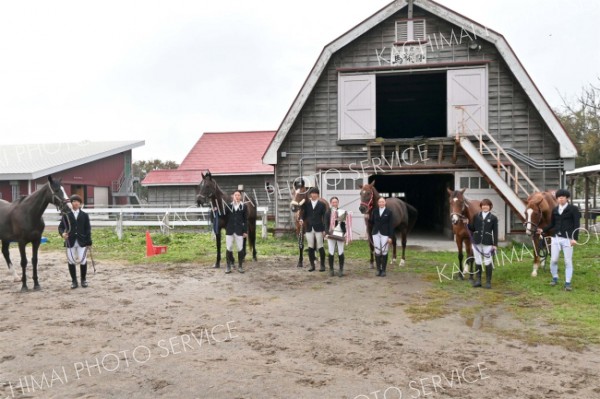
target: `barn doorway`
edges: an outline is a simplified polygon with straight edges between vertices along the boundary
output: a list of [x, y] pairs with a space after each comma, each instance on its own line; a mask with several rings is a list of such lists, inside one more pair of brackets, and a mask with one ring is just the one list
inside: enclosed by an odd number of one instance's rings
[[376, 127], [377, 137], [387, 138], [442, 137], [447, 137], [447, 76], [446, 71], [431, 73], [418, 73], [391, 75], [378, 75], [376, 79]]
[[368, 180], [370, 184], [375, 180], [375, 187], [383, 196], [399, 197], [416, 208], [419, 214], [415, 228], [415, 232], [429, 236], [437, 236], [441, 239], [447, 239], [452, 238], [452, 230], [450, 221], [447, 188], [454, 188], [454, 174], [429, 174], [427, 175], [371, 175]]

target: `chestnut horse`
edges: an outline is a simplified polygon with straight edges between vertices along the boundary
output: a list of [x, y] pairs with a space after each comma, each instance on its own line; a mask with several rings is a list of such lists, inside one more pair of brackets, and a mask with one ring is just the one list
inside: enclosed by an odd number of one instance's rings
[[[391, 237], [392, 241], [393, 252], [392, 263], [396, 260], [396, 249], [397, 236], [401, 235], [402, 253], [400, 266], [405, 265], [405, 252], [408, 233], [412, 230], [416, 222], [418, 216], [418, 212], [416, 208], [398, 198], [386, 198], [386, 206], [392, 213], [392, 222], [395, 234]], [[368, 215], [366, 218], [366, 225], [371, 253], [370, 262], [370, 268], [374, 268], [374, 246], [372, 236], [373, 220], [372, 213], [380, 197], [379, 193], [375, 188], [374, 183], [362, 185], [360, 191], [360, 202], [359, 211], [364, 215]]]
[[[214, 268], [220, 268], [221, 252], [221, 230], [226, 228], [230, 213], [225, 212], [227, 207], [231, 206], [231, 198], [224, 193], [212, 177], [210, 170], [205, 174], [201, 174], [202, 180], [198, 188], [198, 194], [196, 200], [198, 207], [208, 200], [212, 210], [210, 217], [216, 238], [217, 256]], [[248, 239], [252, 250], [253, 260], [257, 261], [256, 245], [256, 226], [257, 212], [256, 207], [249, 199], [245, 200], [242, 196], [242, 201], [247, 208]], [[243, 248], [244, 256], [246, 253], [246, 239], [243, 240]]]
[[526, 219], [524, 223], [526, 230], [526, 234], [531, 237], [534, 250], [534, 257], [533, 270], [530, 276], [536, 277], [540, 263], [545, 269], [545, 261], [548, 253], [546, 244], [543, 237], [537, 233], [537, 229], [546, 227], [551, 221], [552, 210], [558, 205], [553, 192], [545, 191], [547, 192], [536, 192], [529, 196], [527, 200]]
[[21, 258], [22, 276], [21, 280], [22, 284], [21, 291], [27, 291], [26, 267], [28, 262], [26, 252], [27, 243], [32, 243], [32, 259], [34, 290], [41, 290], [38, 280], [37, 268], [38, 262], [38, 252], [45, 226], [42, 215], [50, 203], [54, 204], [63, 215], [70, 211], [69, 200], [62, 186], [60, 179], [54, 180], [49, 175], [47, 183], [33, 193], [10, 203], [0, 199], [0, 239], [2, 243], [2, 252], [15, 281], [18, 280], [10, 258], [9, 245], [11, 241], [17, 241]]
[[[454, 191], [447, 189], [449, 196], [449, 204], [451, 212], [451, 217], [452, 229], [454, 234], [458, 252], [459, 267], [462, 272], [459, 272], [459, 278], [464, 279], [464, 274], [469, 273], [469, 279], [472, 280], [475, 272], [473, 265], [474, 262], [471, 235], [466, 224], [472, 224], [474, 216], [481, 211], [479, 200], [468, 200], [464, 195], [466, 188]], [[463, 265], [463, 244], [467, 255], [466, 261]]]
[[[294, 182], [295, 191], [290, 204], [290, 209], [293, 215], [293, 219], [295, 227], [295, 233], [298, 240], [299, 257], [297, 265], [299, 268], [303, 267], [303, 255], [305, 231], [305, 225], [298, 222], [303, 219], [304, 207], [305, 202], [310, 200], [310, 196], [309, 194], [310, 188], [306, 188], [302, 179]], [[329, 204], [324, 198], [319, 198], [320, 202], [324, 203], [326, 209], [329, 209]]]

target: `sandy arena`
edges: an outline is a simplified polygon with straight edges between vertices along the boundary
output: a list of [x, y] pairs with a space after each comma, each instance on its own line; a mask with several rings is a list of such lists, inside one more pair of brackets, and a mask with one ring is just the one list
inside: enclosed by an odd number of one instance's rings
[[[470, 324], [456, 311], [433, 321], [413, 322], [404, 312], [407, 306], [417, 302], [431, 284], [417, 275], [392, 272], [385, 278], [376, 278], [363, 262], [348, 259], [345, 278], [295, 268], [294, 258], [271, 258], [248, 263], [246, 274], [224, 275], [224, 269], [213, 269], [208, 265], [125, 265], [97, 259], [97, 272], [89, 275], [90, 288], [72, 290], [63, 252], [43, 252], [39, 272], [42, 291], [20, 293], [20, 282], [14, 282], [4, 269], [0, 283], [0, 298], [3, 317], [0, 326], [0, 398], [362, 398], [600, 398], [600, 350], [596, 346], [579, 353], [549, 345], [532, 346], [482, 330], [481, 325], [521, 328], [519, 323], [500, 309], [492, 309]], [[17, 249], [11, 247], [11, 256], [18, 261]], [[31, 288], [31, 267], [27, 268]]]

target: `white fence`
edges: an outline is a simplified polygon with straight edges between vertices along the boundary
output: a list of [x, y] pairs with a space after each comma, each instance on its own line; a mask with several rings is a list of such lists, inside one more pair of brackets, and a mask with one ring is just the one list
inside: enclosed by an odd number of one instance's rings
[[[210, 226], [210, 208], [190, 206], [186, 208], [176, 208], [164, 207], [160, 208], [126, 207], [104, 208], [85, 208], [84, 211], [89, 214], [92, 227], [114, 227], [117, 235], [121, 240], [123, 233], [123, 228], [131, 226], [142, 227], [159, 227], [163, 234], [167, 234], [177, 227], [189, 227]], [[58, 226], [60, 222], [60, 213], [54, 208], [50, 206], [44, 213], [44, 219], [46, 226]], [[257, 207], [257, 226], [262, 226], [262, 237], [267, 238], [267, 217], [268, 207]]]

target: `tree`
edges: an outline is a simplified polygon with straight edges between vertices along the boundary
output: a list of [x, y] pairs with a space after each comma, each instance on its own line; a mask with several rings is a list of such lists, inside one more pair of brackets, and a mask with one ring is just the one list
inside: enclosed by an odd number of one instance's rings
[[600, 76], [598, 86], [590, 83], [588, 87], [584, 87], [578, 97], [571, 103], [563, 98], [563, 109], [557, 111], [557, 115], [570, 136], [576, 144], [579, 153], [576, 163], [577, 167], [600, 164]]
[[[173, 161], [162, 161], [158, 159], [142, 161], [137, 161], [133, 163], [133, 176], [138, 177], [140, 182], [144, 180], [148, 173], [153, 170], [176, 169], [180, 165]], [[148, 195], [147, 188], [142, 186], [139, 183], [136, 188], [136, 191], [139, 197], [147, 201]]]

